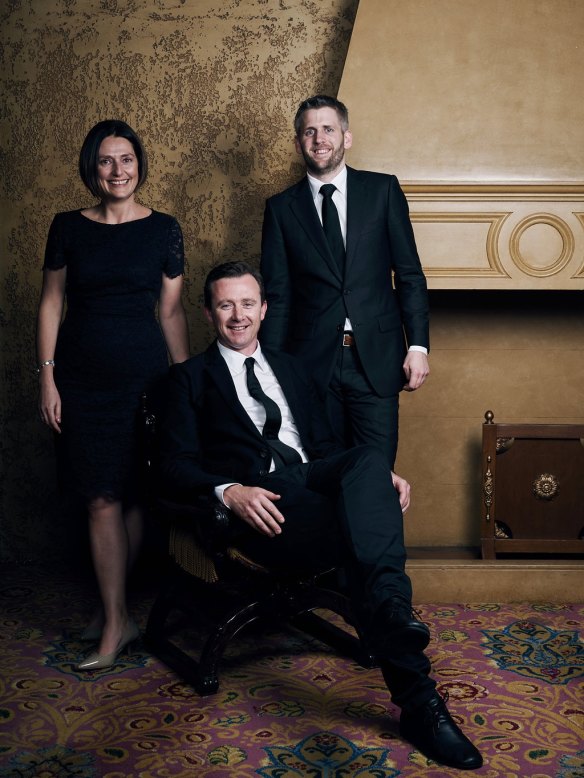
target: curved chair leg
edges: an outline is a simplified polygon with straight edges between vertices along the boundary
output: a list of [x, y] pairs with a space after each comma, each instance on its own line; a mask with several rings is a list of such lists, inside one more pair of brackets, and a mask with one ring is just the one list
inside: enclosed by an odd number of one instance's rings
[[262, 618], [268, 618], [273, 612], [273, 597], [269, 597], [267, 601], [257, 599], [243, 607], [235, 607], [222, 616], [220, 623], [208, 634], [202, 647], [198, 661], [181, 649], [168, 637], [166, 623], [171, 611], [177, 607], [182, 610], [180, 603], [185, 600], [184, 583], [179, 579], [183, 577], [180, 573], [171, 576], [162, 588], [151, 609], [144, 638], [146, 644], [153, 654], [179, 675], [183, 679], [194, 687], [198, 694], [204, 696], [216, 693], [219, 687], [218, 667], [228, 643], [245, 627]]
[[179, 588], [176, 575], [171, 575], [166, 579], [158, 593], [150, 611], [144, 637], [149, 646], [155, 645], [164, 634], [166, 621], [171, 611], [175, 605]]
[[[201, 651], [198, 666], [199, 685], [198, 692], [203, 695], [212, 693], [218, 689], [218, 665], [223, 656], [225, 649], [231, 640], [242, 630], [253, 623], [266, 617], [269, 611], [264, 602], [260, 601], [255, 601], [242, 609], [234, 609], [208, 636]], [[204, 691], [212, 687], [214, 691]]]
[[[228, 644], [242, 629], [261, 619], [271, 624], [287, 622], [325, 643], [341, 654], [347, 656], [367, 668], [375, 666], [375, 659], [368, 649], [348, 598], [340, 592], [319, 585], [314, 581], [291, 583], [271, 580], [269, 584], [248, 592], [246, 601], [221, 612], [220, 618], [207, 635], [200, 652], [198, 661], [181, 649], [168, 635], [167, 623], [169, 615], [175, 608], [192, 616], [192, 612], [199, 613], [198, 603], [209, 602], [209, 586], [199, 581], [196, 587], [193, 578], [176, 566], [171, 572], [152, 606], [144, 638], [151, 652], [172, 669], [187, 683], [193, 686], [200, 696], [217, 693], [219, 686], [219, 665]], [[325, 609], [337, 614], [356, 630], [357, 637], [313, 612], [316, 609]]]
[[[367, 646], [366, 640], [359, 625], [356, 621], [351, 603], [347, 596], [333, 590], [319, 587], [315, 590], [306, 590], [301, 598], [305, 607], [300, 607], [290, 620], [294, 625], [333, 648], [339, 653], [349, 657], [365, 668], [371, 668], [376, 666], [376, 661], [374, 656]], [[340, 616], [344, 621], [355, 629], [357, 636], [355, 636], [312, 611], [316, 609], [326, 609]]]

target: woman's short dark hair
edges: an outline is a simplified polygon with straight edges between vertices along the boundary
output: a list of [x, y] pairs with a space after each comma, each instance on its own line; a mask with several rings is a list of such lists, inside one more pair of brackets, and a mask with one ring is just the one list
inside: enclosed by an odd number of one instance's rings
[[131, 143], [137, 158], [139, 179], [135, 190], [140, 188], [146, 180], [148, 171], [147, 155], [141, 140], [135, 131], [127, 124], [120, 120], [105, 120], [98, 123], [89, 131], [82, 145], [79, 158], [79, 174], [84, 184], [95, 197], [101, 198], [101, 191], [98, 181], [97, 170], [100, 146], [107, 137], [118, 137], [126, 139]]
[[333, 108], [337, 113], [341, 126], [342, 131], [347, 132], [349, 124], [348, 110], [344, 104], [335, 98], [328, 95], [315, 95], [301, 102], [294, 119], [294, 128], [296, 137], [299, 137], [302, 127], [302, 118], [304, 113], [311, 109], [317, 109], [326, 107]]
[[265, 299], [264, 283], [261, 275], [258, 271], [245, 261], [229, 261], [213, 267], [206, 277], [204, 288], [204, 304], [206, 308], [210, 310], [212, 306], [212, 284], [215, 282], [224, 278], [238, 278], [247, 275], [251, 275], [259, 285], [261, 301], [263, 303]]

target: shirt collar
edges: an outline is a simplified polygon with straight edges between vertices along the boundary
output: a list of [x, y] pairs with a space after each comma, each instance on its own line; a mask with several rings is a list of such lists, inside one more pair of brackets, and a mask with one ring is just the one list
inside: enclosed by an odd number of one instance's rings
[[[342, 169], [332, 181], [328, 182], [334, 184], [335, 186], [343, 196], [346, 196], [347, 169], [345, 164]], [[319, 193], [319, 191], [324, 182], [307, 173], [307, 177], [313, 198], [315, 198]]]
[[259, 342], [255, 351], [252, 355], [246, 355], [232, 349], [226, 347], [217, 341], [217, 345], [220, 353], [226, 362], [229, 369], [232, 374], [238, 374], [245, 369], [244, 363], [248, 356], [252, 356], [256, 361], [257, 365], [262, 371], [265, 370], [266, 361], [261, 350]]

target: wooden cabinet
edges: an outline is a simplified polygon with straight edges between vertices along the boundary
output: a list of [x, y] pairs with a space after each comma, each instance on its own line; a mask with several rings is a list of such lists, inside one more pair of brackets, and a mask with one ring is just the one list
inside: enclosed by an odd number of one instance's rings
[[502, 553], [537, 554], [584, 554], [584, 424], [557, 425], [553, 424], [515, 424], [495, 423], [493, 413], [487, 410], [483, 427], [482, 452], [482, 528], [481, 537], [483, 558], [492, 559]]

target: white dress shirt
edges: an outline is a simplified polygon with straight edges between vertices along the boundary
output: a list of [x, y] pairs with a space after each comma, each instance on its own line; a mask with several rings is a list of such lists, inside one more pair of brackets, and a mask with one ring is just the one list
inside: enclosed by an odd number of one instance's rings
[[[255, 359], [254, 372], [263, 390], [279, 407], [282, 417], [282, 423], [278, 436], [281, 441], [295, 449], [301, 457], [303, 462], [307, 462], [308, 458], [302, 446], [299, 434], [293, 417], [284, 394], [276, 377], [263, 354], [259, 342], [255, 351], [251, 356]], [[238, 399], [261, 435], [265, 423], [266, 415], [264, 406], [250, 395], [247, 386], [245, 361], [249, 356], [217, 343], [219, 350], [226, 363], [234, 383]], [[224, 505], [223, 492], [234, 482], [215, 487], [215, 494]], [[272, 458], [270, 472], [276, 469]]]
[[[337, 188], [333, 193], [332, 198], [337, 210], [344, 244], [346, 249], [347, 219], [347, 169], [344, 165], [342, 170], [329, 182]], [[320, 220], [322, 225], [322, 209], [323, 195], [320, 194], [320, 189], [324, 182], [314, 177], [307, 173], [307, 177], [314, 203]], [[410, 345], [408, 351], [419, 351], [425, 354], [429, 353], [425, 347], [414, 345]], [[344, 331], [348, 332], [352, 332], [352, 326], [350, 320], [346, 317], [344, 325]]]

